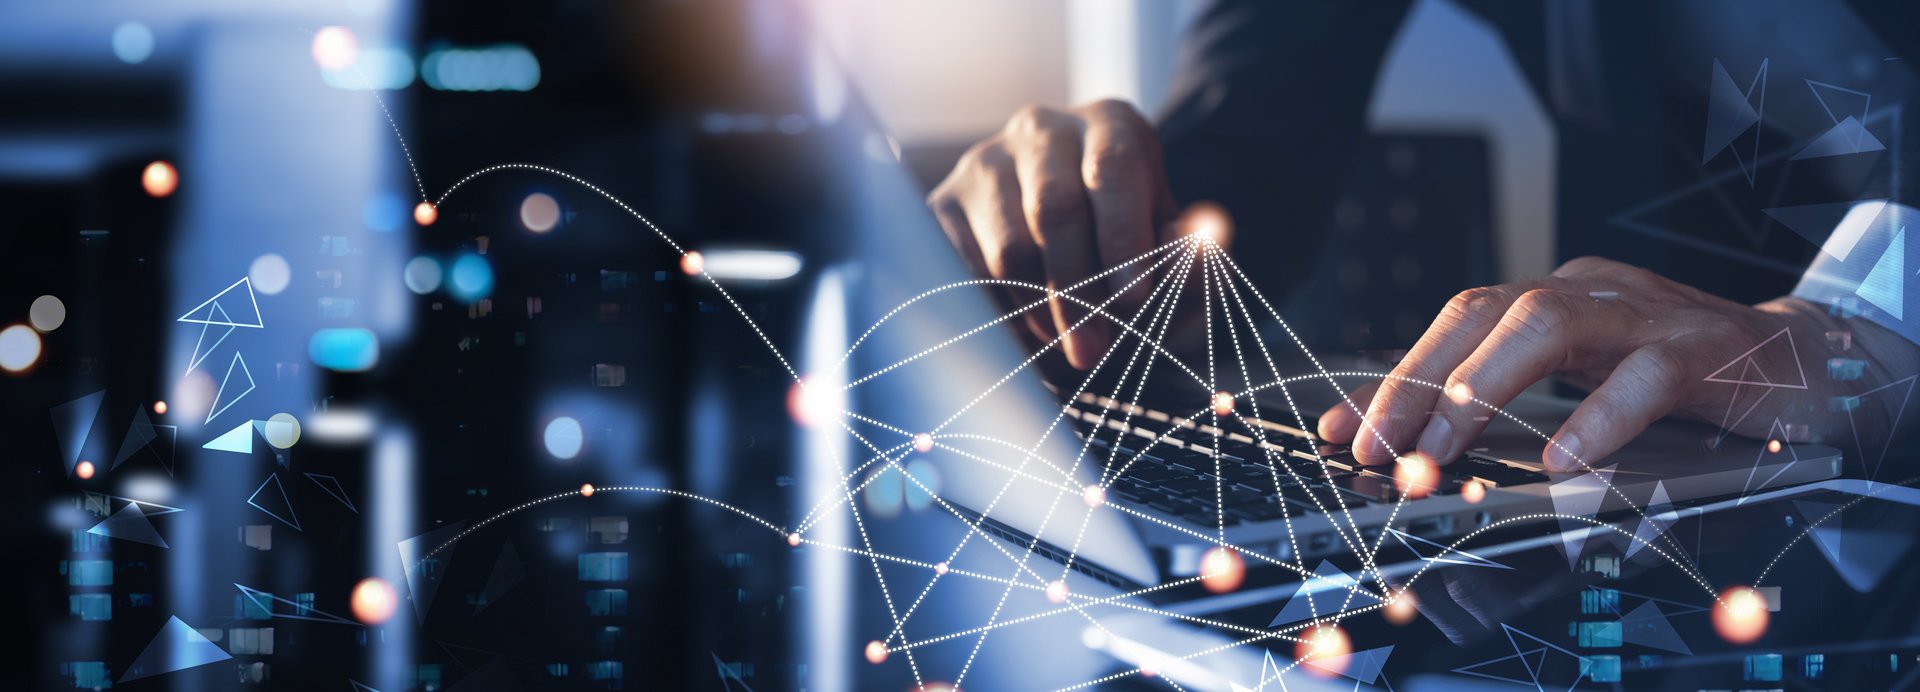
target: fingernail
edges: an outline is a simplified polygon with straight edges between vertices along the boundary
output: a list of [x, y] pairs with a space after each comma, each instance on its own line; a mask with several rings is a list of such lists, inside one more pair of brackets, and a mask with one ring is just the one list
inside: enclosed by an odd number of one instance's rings
[[1581, 452], [1581, 444], [1577, 435], [1569, 432], [1558, 437], [1550, 444], [1544, 457], [1546, 464], [1550, 470], [1559, 471], [1572, 471], [1580, 468], [1581, 463], [1577, 458]]
[[1364, 456], [1377, 458], [1389, 455], [1382, 440], [1387, 435], [1387, 431], [1377, 426], [1369, 426], [1363, 425], [1361, 430], [1357, 433], [1358, 445]]
[[1434, 415], [1417, 442], [1417, 450], [1436, 463], [1443, 463], [1449, 459], [1444, 455], [1448, 452], [1451, 441], [1451, 424], [1448, 418]]

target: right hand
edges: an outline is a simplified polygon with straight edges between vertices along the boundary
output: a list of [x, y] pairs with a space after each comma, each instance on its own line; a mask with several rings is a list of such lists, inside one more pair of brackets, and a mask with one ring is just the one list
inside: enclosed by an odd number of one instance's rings
[[[1065, 289], [1111, 267], [1148, 252], [1174, 234], [1167, 226], [1174, 216], [1174, 202], [1165, 178], [1159, 143], [1151, 123], [1125, 102], [1106, 99], [1064, 112], [1029, 105], [1015, 114], [1001, 131], [969, 148], [949, 175], [927, 200], [951, 241], [977, 273], [994, 278], [1040, 284], [1054, 290]], [[1045, 316], [1035, 309], [1025, 314], [1026, 329], [1045, 343], [1059, 337], [1067, 361], [1079, 370], [1093, 367], [1111, 344], [1113, 328], [1101, 317], [1082, 320], [1089, 311], [1072, 301], [1054, 297]], [[1095, 306], [1134, 279], [1136, 267], [1128, 268], [1072, 292]], [[1143, 279], [1108, 307], [1144, 304], [1149, 288]], [[1009, 290], [1002, 296], [1017, 306], [1032, 303], [1039, 295]]]

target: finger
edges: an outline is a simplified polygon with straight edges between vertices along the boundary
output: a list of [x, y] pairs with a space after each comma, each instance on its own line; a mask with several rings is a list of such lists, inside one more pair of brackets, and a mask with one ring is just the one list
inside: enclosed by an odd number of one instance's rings
[[1497, 286], [1469, 290], [1453, 297], [1388, 378], [1384, 380], [1366, 410], [1365, 423], [1360, 429], [1353, 444], [1356, 459], [1367, 464], [1384, 464], [1392, 462], [1396, 453], [1403, 454], [1411, 450], [1416, 438], [1428, 424], [1427, 418], [1440, 394], [1437, 386], [1486, 339], [1521, 289], [1517, 286]]
[[1686, 355], [1689, 338], [1647, 345], [1632, 352], [1614, 369], [1612, 375], [1579, 405], [1544, 450], [1543, 458], [1549, 470], [1562, 472], [1589, 469], [1634, 438], [1654, 421], [1672, 411], [1680, 399], [1686, 385], [1694, 380], [1693, 370]]
[[[1100, 267], [1116, 267], [1151, 251], [1154, 240], [1154, 206], [1156, 195], [1165, 193], [1154, 188], [1160, 179], [1152, 167], [1150, 127], [1129, 105], [1111, 99], [1088, 106], [1081, 173], [1091, 206]], [[1136, 309], [1145, 303], [1152, 282], [1145, 280], [1136, 281], [1141, 267], [1137, 264], [1121, 268], [1107, 280], [1111, 291], [1124, 291], [1117, 302]]]
[[1529, 386], [1558, 371], [1616, 365], [1637, 338], [1638, 328], [1644, 325], [1615, 303], [1585, 300], [1565, 291], [1537, 288], [1519, 296], [1491, 334], [1448, 378], [1445, 393], [1417, 443], [1418, 452], [1440, 463], [1454, 459], [1490, 422], [1493, 407], [1503, 407]]
[[929, 197], [928, 203], [944, 233], [970, 270], [977, 276], [991, 276], [972, 225], [968, 223], [965, 209], [955, 193], [950, 192], [944, 184]]
[[[1106, 295], [1105, 286], [1096, 283], [1077, 286], [1099, 270], [1088, 192], [1081, 179], [1082, 133], [1075, 118], [1042, 109], [1030, 109], [1010, 123], [1021, 144], [1015, 154], [1016, 170], [1021, 190], [1026, 224], [1044, 265], [1046, 285], [1052, 291], [1072, 290], [1074, 295], [1097, 305]], [[1089, 369], [1107, 348], [1108, 324], [1105, 318], [1088, 319], [1086, 307], [1058, 295], [1048, 303], [1056, 332], [1062, 335], [1061, 349], [1073, 367]]]
[[1372, 382], [1355, 389], [1347, 394], [1342, 402], [1336, 403], [1320, 415], [1317, 426], [1319, 436], [1325, 441], [1335, 444], [1350, 444], [1358, 432], [1363, 421], [1363, 415], [1379, 386], [1379, 382]]
[[[1038, 285], [1045, 283], [1044, 266], [1027, 227], [1021, 204], [1020, 186], [1012, 156], [998, 146], [978, 148], [969, 158], [978, 187], [973, 194], [966, 196], [963, 205], [988, 274], [995, 278]], [[1028, 310], [1022, 316], [1030, 331], [1044, 341], [1052, 341], [1057, 333], [1038, 310]], [[1023, 306], [1045, 297], [1022, 289], [1011, 289], [1016, 307]]]

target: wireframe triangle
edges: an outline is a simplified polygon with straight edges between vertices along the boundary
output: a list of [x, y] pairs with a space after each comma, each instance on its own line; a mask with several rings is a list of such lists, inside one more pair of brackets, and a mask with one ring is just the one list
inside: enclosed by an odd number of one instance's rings
[[103, 521], [89, 529], [88, 533], [165, 548], [170, 548], [137, 504], [130, 503]]
[[1688, 655], [1692, 652], [1663, 612], [1654, 601], [1645, 601], [1622, 617], [1622, 640], [1627, 643]]
[[1642, 513], [1642, 517], [1634, 532], [1635, 540], [1629, 541], [1623, 557], [1630, 558], [1642, 549], [1655, 543], [1658, 538], [1667, 531], [1667, 523], [1655, 517], [1672, 509], [1672, 501], [1663, 481], [1656, 481], [1656, 485]]
[[358, 509], [350, 499], [347, 493], [337, 478], [333, 476], [311, 473], [304, 474], [325, 492], [356, 513]]
[[[255, 382], [241, 354], [236, 352], [213, 400], [213, 404], [206, 420], [207, 424], [255, 389]], [[245, 378], [246, 389], [228, 399], [226, 394], [230, 383], [238, 387], [234, 376], [236, 369]], [[223, 399], [226, 403], [222, 404]]]
[[[1800, 389], [1807, 389], [1807, 380], [1797, 352], [1797, 347], [1788, 328], [1783, 328], [1752, 348], [1741, 354], [1706, 377], [1703, 381], [1755, 386], [1771, 388]], [[1780, 378], [1778, 384], [1764, 374], [1764, 370], [1760, 380], [1750, 380], [1742, 375], [1730, 375], [1730, 371], [1737, 371], [1744, 368], [1753, 355], [1769, 345], [1780, 342], [1783, 338], [1792, 355], [1791, 360], [1796, 366], [1796, 378]], [[1758, 367], [1758, 361], [1754, 361], [1755, 366]]]
[[[221, 332], [211, 345], [206, 344], [207, 332], [216, 325], [209, 323], [202, 323], [187, 369], [183, 375], [190, 374], [229, 336], [233, 333], [236, 327], [229, 325], [221, 325]], [[211, 309], [218, 321], [225, 322], [232, 321], [226, 315], [225, 311], [216, 303]]]
[[458, 522], [403, 541], [398, 546], [418, 621], [424, 623], [438, 587], [456, 552], [457, 543], [449, 543], [459, 533], [465, 522]]
[[1837, 259], [1844, 262], [1858, 242], [1877, 222], [1887, 205], [1887, 199], [1865, 199], [1762, 209], [1766, 215]]
[[1455, 547], [1451, 547], [1388, 527], [1386, 531], [1417, 557], [1432, 563], [1486, 567], [1510, 570], [1514, 568], [1466, 552]]
[[106, 391], [104, 389], [54, 407], [51, 412], [57, 439], [67, 474], [71, 477], [84, 451], [86, 442], [94, 424]]
[[[1605, 500], [1613, 467], [1604, 467], [1550, 484], [1548, 488], [1554, 508], [1554, 513], [1562, 516], [1591, 517], [1595, 516]], [[1574, 568], [1580, 557], [1586, 541], [1594, 526], [1587, 522], [1560, 518], [1562, 547], [1570, 569]]]
[[[246, 500], [248, 504], [297, 530], [303, 530], [280, 481], [275, 472]], [[274, 492], [266, 492], [270, 486]]]
[[1741, 134], [1759, 122], [1761, 117], [1749, 100], [1747, 93], [1738, 86], [1719, 60], [1714, 59], [1709, 90], [1706, 125], [1701, 163], [1705, 164], [1726, 148]]
[[[233, 583], [243, 596], [253, 603], [272, 618], [334, 623], [365, 627], [363, 623], [317, 609], [309, 605], [305, 605], [256, 589], [241, 584]], [[285, 609], [277, 608], [275, 604], [287, 606]]]
[[241, 424], [203, 445], [205, 449], [245, 454], [252, 454], [254, 434], [251, 422]]
[[[1743, 504], [1747, 496], [1757, 490], [1764, 489], [1799, 461], [1796, 452], [1783, 423], [1777, 417], [1770, 426], [1766, 436], [1769, 443], [1762, 446], [1751, 468], [1743, 489], [1743, 495], [1735, 504]], [[1760, 480], [1761, 468], [1765, 464], [1777, 464], [1779, 467], [1770, 472], [1765, 478]], [[1772, 451], [1772, 444], [1775, 440], [1781, 444], [1778, 452]]]
[[122, 683], [230, 659], [230, 655], [177, 617], [170, 617], [168, 621], [127, 669], [118, 682]]
[[[240, 280], [193, 308], [176, 320], [177, 322], [237, 327], [262, 328], [263, 324], [249, 277], [243, 276]], [[238, 300], [238, 294], [230, 301], [221, 300], [240, 288], [244, 288], [246, 300], [244, 310]], [[224, 319], [216, 319], [216, 315], [231, 315], [232, 313], [242, 315], [238, 321], [229, 316]], [[232, 302], [234, 306], [232, 310], [223, 310], [225, 302]]]
[[1452, 673], [1468, 675], [1527, 686], [1535, 686], [1532, 671], [1528, 663], [1523, 661], [1520, 654], [1512, 654], [1453, 669]]
[[1879, 308], [1897, 320], [1903, 320], [1904, 293], [1906, 244], [1904, 240], [1904, 226], [1895, 233], [1891, 243], [1855, 291], [1856, 295]]
[[1870, 133], [1859, 120], [1852, 116], [1848, 117], [1825, 132], [1794, 156], [1791, 160], [1798, 160], [1864, 153], [1885, 150], [1885, 145]]

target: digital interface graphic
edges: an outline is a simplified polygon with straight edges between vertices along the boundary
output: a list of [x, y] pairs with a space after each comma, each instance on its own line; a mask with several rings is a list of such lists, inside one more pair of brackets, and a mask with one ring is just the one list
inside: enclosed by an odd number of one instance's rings
[[[1759, 8], [1723, 2], [1486, 8], [1459, 0], [1320, 9], [1303, 3], [1061, 3], [1035, 7], [911, 9], [805, 2], [420, 3], [356, 0], [282, 8], [0, 9], [0, 54], [25, 102], [1, 140], [0, 386], [7, 388], [13, 620], [28, 623], [0, 678], [15, 689], [718, 690], [1909, 689], [1920, 679], [1919, 482], [1909, 408], [1920, 373], [1920, 330], [1909, 325], [1907, 128], [1912, 10], [1842, 2]], [[944, 43], [1011, 20], [1062, 31], [1058, 76], [979, 78]], [[1061, 94], [968, 121], [957, 102], [1056, 81]], [[1013, 35], [961, 40], [1015, 53]]]

